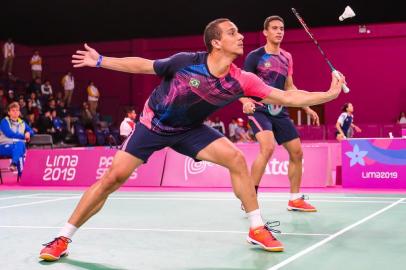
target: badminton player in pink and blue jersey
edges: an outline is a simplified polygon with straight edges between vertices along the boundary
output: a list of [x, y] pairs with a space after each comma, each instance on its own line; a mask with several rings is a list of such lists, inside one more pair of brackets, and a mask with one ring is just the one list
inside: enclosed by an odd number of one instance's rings
[[140, 121], [134, 131], [128, 137], [113, 159], [111, 166], [101, 179], [94, 184], [85, 192], [76, 208], [66, 224], [53, 240], [45, 245], [40, 254], [40, 258], [51, 261], [56, 260], [67, 253], [67, 246], [77, 229], [101, 209], [110, 194], [119, 188], [127, 179], [135, 169], [145, 163], [153, 152], [166, 147], [170, 147], [179, 152], [195, 159], [209, 161], [223, 166], [229, 170], [235, 195], [241, 200], [248, 214], [250, 226], [247, 238], [250, 243], [258, 245], [269, 251], [283, 251], [283, 245], [270, 233], [273, 229], [263, 222], [254, 188], [245, 159], [241, 151], [230, 141], [217, 131], [202, 124], [204, 119], [218, 109], [243, 96], [253, 97], [268, 103], [292, 106], [305, 106], [330, 101], [339, 95], [344, 79], [343, 75], [340, 79], [333, 78], [329, 91], [320, 92], [293, 91], [289, 94], [268, 86], [254, 74], [242, 71], [231, 62], [243, 53], [243, 38], [234, 23], [227, 19], [218, 19], [205, 26], [204, 39], [208, 52], [188, 53], [179, 53], [168, 58], [155, 61], [137, 57], [118, 58], [104, 57], [95, 50], [86, 45], [84, 50], [77, 51], [72, 60], [74, 67], [100, 67], [113, 70], [138, 74], [156, 74], [162, 78], [161, 84], [153, 92], [145, 104]]
[[[243, 104], [243, 111], [249, 114], [249, 123], [260, 146], [260, 150], [259, 154], [252, 165], [251, 174], [255, 184], [256, 192], [259, 185], [267, 164], [275, 148], [275, 141], [286, 149], [289, 154], [288, 177], [290, 182], [290, 199], [288, 203], [288, 210], [295, 210], [305, 212], [312, 212], [317, 211], [315, 207], [305, 201], [305, 197], [300, 192], [303, 153], [300, 140], [299, 135], [290, 117], [286, 107], [278, 105], [254, 102], [252, 99], [246, 98], [239, 99]], [[284, 34], [284, 20], [279, 16], [270, 16], [265, 20], [263, 33], [266, 38], [266, 44], [248, 54], [244, 63], [244, 70], [256, 74], [269, 86], [285, 90], [288, 92], [298, 90], [293, 82], [293, 63], [291, 54], [280, 47]], [[319, 124], [319, 119], [317, 114], [310, 107], [303, 107], [307, 114], [311, 116], [316, 124]]]

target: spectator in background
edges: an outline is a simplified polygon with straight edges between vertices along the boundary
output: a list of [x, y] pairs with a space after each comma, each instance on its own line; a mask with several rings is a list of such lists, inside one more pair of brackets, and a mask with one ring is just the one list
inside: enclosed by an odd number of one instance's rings
[[33, 111], [36, 117], [37, 119], [42, 110], [41, 102], [40, 101], [37, 97], [37, 94], [35, 92], [31, 92], [29, 99], [32, 101], [32, 105]]
[[66, 138], [67, 132], [66, 127], [64, 121], [57, 115], [57, 111], [54, 109], [53, 109], [49, 112], [51, 113], [51, 117], [53, 128], [53, 132], [52, 134], [54, 142], [57, 143], [61, 142], [63, 145], [64, 141], [65, 136]]
[[51, 84], [49, 80], [45, 80], [45, 83], [41, 85], [41, 103], [42, 105], [46, 105], [48, 102], [48, 101], [53, 94], [53, 92]]
[[65, 105], [65, 102], [62, 100], [57, 106], [56, 108], [57, 112], [57, 116], [64, 120], [67, 130], [69, 136], [73, 134], [72, 125], [72, 118]]
[[2, 119], [0, 123], [0, 154], [4, 156], [11, 156], [12, 160], [10, 166], [10, 170], [14, 171], [18, 170], [18, 173], [21, 175], [23, 158], [26, 151], [25, 142], [28, 142], [34, 133], [28, 124], [23, 121], [20, 117], [20, 108], [17, 102], [12, 102], [8, 107], [8, 116]]
[[59, 105], [61, 101], [65, 100], [64, 99], [63, 94], [63, 92], [59, 91], [57, 93], [56, 91], [55, 97], [56, 105]]
[[250, 142], [252, 141], [250, 137], [250, 136], [247, 131], [244, 127], [244, 121], [242, 118], [238, 118], [237, 121], [237, 127], [235, 130], [236, 143], [237, 142]]
[[69, 108], [71, 103], [72, 96], [75, 85], [74, 77], [72, 75], [70, 71], [63, 77], [61, 82], [64, 90], [64, 98], [66, 106]]
[[8, 101], [7, 103], [7, 98], [4, 94], [4, 87], [3, 89], [0, 85], [0, 118], [2, 118], [6, 113], [7, 107]]
[[400, 124], [406, 124], [406, 116], [405, 112], [401, 112], [399, 117], [398, 122]]
[[337, 121], [336, 126], [337, 130], [336, 134], [336, 138], [339, 142], [340, 141], [344, 139], [352, 137], [353, 133], [353, 129], [357, 132], [361, 132], [362, 130], [357, 126], [353, 123], [353, 113], [354, 109], [352, 104], [350, 103], [345, 103], [342, 108], [342, 112]]
[[90, 111], [94, 117], [96, 115], [97, 105], [98, 107], [98, 102], [100, 95], [99, 91], [96, 86], [95, 86], [93, 81], [90, 81], [87, 88], [88, 98], [89, 107]]
[[3, 55], [4, 57], [2, 71], [11, 74], [12, 72], [13, 61], [15, 57], [15, 48], [14, 43], [13, 43], [11, 38], [9, 38], [5, 44], [3, 46]]
[[134, 130], [135, 126], [135, 120], [137, 115], [134, 108], [132, 107], [127, 107], [125, 110], [126, 116], [120, 125], [120, 135], [122, 140], [126, 139], [130, 133]]
[[204, 122], [205, 125], [211, 127], [213, 123], [209, 117], [207, 118], [206, 119]]
[[15, 102], [17, 101], [17, 97], [16, 99], [15, 94], [13, 90], [9, 90], [8, 92], [7, 99], [8, 104], [13, 103], [11, 102]]
[[213, 121], [211, 127], [217, 130], [223, 134], [225, 134], [225, 128], [224, 124], [220, 119], [218, 116], [216, 116], [214, 122]]
[[35, 93], [38, 96], [36, 97], [40, 96], [41, 92], [41, 87], [42, 85], [41, 78], [38, 77], [31, 81], [31, 82], [28, 88], [27, 89], [27, 94]]
[[236, 140], [235, 131], [238, 126], [237, 123], [237, 118], [232, 118], [232, 119], [228, 126], [229, 133], [229, 137], [232, 142], [235, 142]]
[[36, 50], [31, 58], [30, 62], [32, 74], [32, 78], [35, 80], [37, 78], [42, 78], [42, 59], [40, 55], [39, 56], [39, 51]]
[[28, 110], [26, 105], [27, 105], [23, 97], [20, 97], [18, 101], [18, 103], [20, 107], [20, 114], [21, 118], [25, 119], [27, 118]]
[[44, 114], [40, 116], [38, 120], [36, 125], [37, 129], [40, 134], [48, 134], [52, 135], [53, 133], [53, 126], [51, 114], [50, 110], [45, 109], [44, 112]]
[[86, 129], [94, 129], [94, 125], [93, 116], [90, 110], [89, 105], [86, 101], [82, 105], [82, 107], [80, 115], [80, 122], [85, 128]]

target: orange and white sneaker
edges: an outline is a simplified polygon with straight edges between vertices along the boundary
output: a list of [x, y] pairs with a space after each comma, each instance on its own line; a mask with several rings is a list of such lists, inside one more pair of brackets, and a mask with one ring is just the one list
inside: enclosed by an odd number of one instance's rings
[[260, 246], [267, 251], [274, 252], [279, 252], [283, 251], [283, 244], [279, 241], [273, 236], [272, 232], [279, 233], [281, 232], [278, 230], [273, 229], [272, 227], [279, 226], [280, 222], [279, 221], [275, 221], [273, 222], [268, 222], [263, 226], [262, 226], [255, 228], [251, 228], [247, 237], [247, 241], [251, 244]]
[[310, 212], [316, 212], [317, 210], [315, 207], [305, 201], [308, 197], [303, 195], [303, 196], [297, 199], [293, 200], [289, 200], [287, 209], [290, 211]]
[[60, 259], [60, 257], [67, 256], [68, 254], [67, 250], [68, 244], [72, 242], [71, 241], [70, 239], [62, 236], [56, 238], [52, 241], [42, 245], [45, 246], [41, 251], [40, 254], [40, 258], [46, 261], [55, 261]]

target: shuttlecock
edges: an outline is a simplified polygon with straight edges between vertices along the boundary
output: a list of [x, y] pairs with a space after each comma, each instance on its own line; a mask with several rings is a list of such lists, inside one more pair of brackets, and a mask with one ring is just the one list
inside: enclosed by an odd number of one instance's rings
[[339, 20], [342, 21], [348, 18], [351, 18], [355, 16], [356, 15], [355, 13], [350, 6], [346, 6], [346, 7], [342, 15], [340, 17], [339, 15]]

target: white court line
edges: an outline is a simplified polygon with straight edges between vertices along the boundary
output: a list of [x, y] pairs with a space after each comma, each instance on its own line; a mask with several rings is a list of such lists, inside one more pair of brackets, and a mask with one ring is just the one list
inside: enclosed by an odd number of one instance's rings
[[6, 197], [0, 197], [0, 200], [14, 199], [17, 198], [29, 198], [33, 196], [37, 196], [42, 193], [33, 193], [35, 194], [23, 195], [14, 196]]
[[[136, 191], [131, 194], [120, 194], [114, 193], [109, 197], [147, 197], [145, 196], [151, 197], [198, 197], [198, 196], [202, 197], [201, 193], [205, 193], [205, 192], [192, 192], [177, 192], [180, 194], [165, 194], [165, 192], [159, 193], [160, 194], [155, 193], [141, 192]], [[397, 197], [383, 196], [379, 197], [361, 196], [329, 196], [309, 195], [310, 198], [329, 199], [366, 199], [373, 200], [371, 199], [382, 200], [391, 199], [396, 200], [404, 198], [402, 197]], [[258, 198], [289, 198], [289, 193], [272, 193], [268, 195], [259, 194]], [[236, 198], [231, 191], [229, 192], [225, 192], [218, 194], [213, 193], [207, 194], [207, 197], [218, 198]], [[42, 195], [49, 196], [77, 196], [83, 193], [38, 193], [41, 197]], [[195, 195], [198, 193], [200, 194], [197, 196]]]
[[[236, 198], [213, 198], [191, 197], [134, 197], [136, 196], [126, 197], [110, 196], [107, 200], [153, 200], [160, 201], [160, 200], [167, 201], [240, 201]], [[395, 200], [378, 201], [356, 200], [350, 200], [346, 201], [342, 200], [323, 200], [313, 199], [309, 202], [320, 202], [343, 203], [391, 203]], [[286, 202], [286, 199], [270, 199], [272, 198], [267, 199], [259, 198], [259, 202]], [[67, 197], [47, 196], [37, 196], [34, 198], [40, 199], [61, 198], [65, 198]], [[79, 198], [79, 196], [72, 196], [71, 198]]]
[[[17, 207], [24, 206], [32, 205], [45, 203], [58, 201], [71, 199], [75, 197], [62, 197], [63, 198], [59, 198], [50, 200], [41, 201], [26, 203], [17, 204], [5, 206], [1, 206], [0, 209], [4, 209]], [[79, 198], [80, 197], [76, 197], [77, 198]]]
[[[106, 227], [84, 227], [79, 230], [100, 230], [123, 231], [139, 231], [146, 232], [144, 231], [153, 232], [175, 232], [198, 233], [221, 233], [242, 234], [247, 234], [247, 231], [235, 231], [213, 230], [207, 230], [185, 229], [172, 229], [150, 228], [128, 228]], [[63, 227], [51, 226], [24, 226], [0, 225], [0, 228], [6, 228], [29, 229], [60, 229]], [[323, 234], [301, 233], [280, 233], [283, 235], [307, 236], [328, 236], [331, 234]]]
[[351, 225], [346, 227], [321, 241], [298, 253], [279, 263], [275, 265], [268, 269], [266, 270], [276, 270], [292, 262], [315, 249], [321, 246], [339, 236], [352, 229], [365, 222], [386, 211], [400, 203], [404, 201], [405, 199], [406, 198], [402, 198], [388, 206], [374, 213]]

